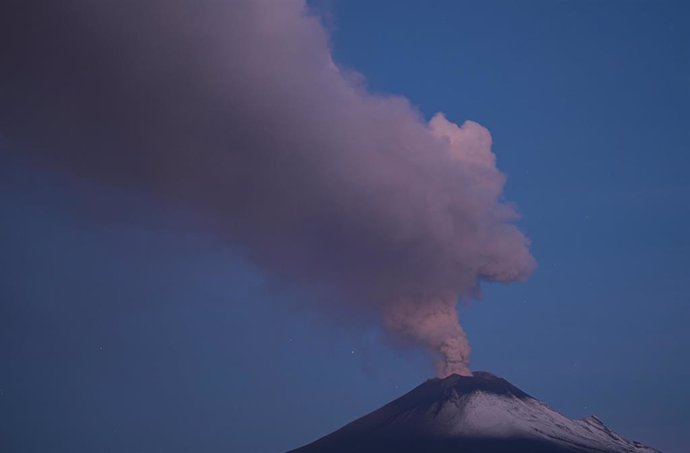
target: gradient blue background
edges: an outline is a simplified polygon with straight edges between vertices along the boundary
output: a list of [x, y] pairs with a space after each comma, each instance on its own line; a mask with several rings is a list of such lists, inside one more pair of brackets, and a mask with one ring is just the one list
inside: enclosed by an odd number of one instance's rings
[[[497, 373], [572, 418], [596, 414], [616, 431], [671, 453], [687, 452], [690, 447], [690, 193], [690, 9], [685, 2], [645, 1], [439, 1], [429, 2], [339, 0], [315, 2], [332, 32], [335, 60], [364, 74], [372, 91], [406, 95], [428, 117], [441, 110], [453, 121], [475, 120], [491, 129], [499, 166], [509, 176], [505, 197], [518, 203], [539, 267], [527, 284], [485, 287], [484, 301], [458, 308], [473, 346], [473, 367]], [[304, 444], [377, 407], [432, 376], [428, 360], [418, 352], [396, 350], [367, 325], [344, 327], [305, 309], [289, 295], [274, 293], [262, 276], [230, 247], [200, 233], [189, 213], [158, 205], [142, 195], [67, 178], [20, 158], [0, 143], [0, 450], [11, 452], [275, 452]]]

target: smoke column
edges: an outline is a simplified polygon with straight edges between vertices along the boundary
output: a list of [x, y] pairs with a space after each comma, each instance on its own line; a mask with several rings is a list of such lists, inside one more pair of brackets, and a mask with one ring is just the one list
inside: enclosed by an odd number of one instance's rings
[[5, 0], [0, 7], [0, 136], [11, 150], [80, 177], [145, 192], [165, 202], [192, 209], [206, 217], [212, 233], [236, 247], [276, 282], [315, 290], [307, 302], [329, 312], [345, 311], [378, 318], [393, 338], [428, 349], [438, 360], [438, 374], [467, 373], [470, 349], [454, 308], [458, 300], [477, 298], [481, 281], [511, 282], [525, 279], [535, 266], [525, 236], [512, 224], [518, 216], [513, 206], [500, 201], [505, 178], [496, 168], [489, 131], [475, 122], [453, 123], [438, 113], [428, 123], [405, 98], [368, 93], [361, 75], [338, 66], [332, 59], [329, 36], [302, 0], [124, 0], [109, 2], [94, 0]]

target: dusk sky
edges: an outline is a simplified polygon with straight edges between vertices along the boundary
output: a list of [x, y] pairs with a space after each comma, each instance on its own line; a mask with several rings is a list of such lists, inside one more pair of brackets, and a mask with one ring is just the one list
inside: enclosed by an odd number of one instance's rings
[[[178, 44], [163, 39], [146, 50], [130, 50], [148, 36], [149, 9], [124, 1], [116, 18], [60, 11], [60, 6], [10, 0], [0, 7], [0, 240], [0, 450], [10, 452], [280, 452], [303, 445], [384, 404], [442, 371], [444, 359], [423, 330], [396, 324], [399, 306], [371, 295], [408, 295], [411, 277], [419, 275], [420, 293], [460, 296], [459, 317], [470, 344], [469, 368], [498, 374], [572, 419], [595, 414], [615, 431], [669, 453], [690, 450], [690, 156], [690, 7], [687, 2], [658, 0], [404, 1], [325, 0], [310, 2], [313, 30], [294, 42], [313, 43], [302, 66], [297, 59], [279, 67], [306, 105], [295, 116], [283, 105], [260, 104], [250, 115], [276, 112], [256, 127], [232, 106], [207, 102], [207, 94], [225, 93], [238, 104], [274, 94], [259, 84], [254, 92], [233, 87], [234, 79], [208, 75], [182, 32], [180, 55], [165, 52]], [[478, 249], [474, 255], [454, 251], [442, 224], [416, 222], [423, 214], [465, 208], [473, 197], [446, 198], [455, 190], [471, 192], [483, 201], [462, 219], [490, 230], [460, 229]], [[119, 60], [142, 65], [150, 51], [158, 75], [174, 58], [189, 58], [189, 71], [141, 91], [142, 104], [132, 102], [136, 76], [120, 84]], [[338, 76], [367, 88], [342, 98], [326, 78], [310, 92], [311, 55], [321, 52], [319, 37], [329, 40]], [[225, 30], [222, 15], [203, 39], [231, 53], [254, 48], [251, 21], [232, 20]], [[497, 168], [508, 178], [502, 191], [481, 127], [470, 122], [457, 137], [476, 154], [453, 156], [454, 148], [425, 126], [440, 111], [444, 116], [439, 128], [472, 120], [490, 131]], [[390, 174], [375, 166], [398, 151], [389, 134], [400, 129], [405, 143], [428, 145], [451, 156], [441, 161], [409, 150]], [[392, 197], [361, 201], [359, 185], [390, 175], [390, 191], [410, 190], [410, 198], [430, 194], [431, 205]], [[385, 232], [409, 214], [403, 233], [416, 237], [411, 264], [398, 264]], [[273, 144], [289, 149], [292, 141], [308, 150], [267, 170], [256, 162], [276, 156]], [[213, 142], [199, 166], [182, 153], [187, 114], [194, 147]], [[246, 153], [223, 161], [232, 173], [210, 164], [226, 138]], [[245, 63], [266, 69], [266, 87], [277, 88], [269, 57], [251, 54]], [[168, 131], [178, 118], [165, 109], [192, 105], [180, 118], [181, 130], [159, 141], [155, 132]], [[311, 195], [321, 178], [303, 175], [314, 167], [333, 177], [323, 194]], [[411, 167], [434, 177], [433, 186], [401, 178]], [[334, 198], [327, 190], [342, 191], [352, 217], [331, 209]], [[116, 28], [140, 14], [126, 43], [108, 39], [127, 35]], [[295, 211], [298, 219], [316, 219], [307, 232], [280, 213]], [[460, 279], [445, 278], [444, 264], [460, 262]], [[384, 143], [381, 160], [368, 160], [370, 143]], [[260, 178], [275, 180], [226, 197], [223, 191], [250, 186]], [[161, 15], [165, 33], [173, 33], [176, 15]], [[361, 179], [349, 179], [348, 168], [370, 168]], [[453, 330], [454, 344], [463, 358], [462, 330]], [[233, 75], [235, 59], [219, 66], [220, 75]], [[300, 121], [319, 131], [289, 134]], [[327, 151], [315, 164], [309, 146]], [[247, 28], [247, 43], [222, 42], [240, 38]], [[200, 74], [214, 87], [196, 86]], [[404, 96], [410, 105], [390, 99], [389, 95]], [[433, 232], [428, 245], [418, 232]], [[457, 158], [461, 183], [453, 178]], [[253, 145], [263, 154], [254, 162]], [[176, 169], [192, 162], [189, 173]]]

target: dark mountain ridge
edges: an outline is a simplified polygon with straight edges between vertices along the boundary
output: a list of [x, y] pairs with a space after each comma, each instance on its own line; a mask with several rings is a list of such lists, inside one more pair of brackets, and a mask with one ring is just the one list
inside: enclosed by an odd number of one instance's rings
[[572, 420], [558, 413], [505, 380], [487, 372], [475, 372], [473, 376], [452, 375], [446, 378], [430, 379], [406, 394], [377, 410], [310, 444], [292, 451], [294, 453], [394, 452], [399, 453], [425, 452], [434, 453], [563, 453], [588, 452], [611, 453], [654, 453], [658, 451], [638, 443], [626, 440], [609, 429], [596, 416], [580, 420]]

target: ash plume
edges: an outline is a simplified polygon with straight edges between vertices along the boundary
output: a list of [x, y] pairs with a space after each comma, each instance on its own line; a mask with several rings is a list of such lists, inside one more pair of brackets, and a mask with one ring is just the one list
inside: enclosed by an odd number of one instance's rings
[[469, 346], [458, 321], [455, 302], [477, 297], [481, 280], [507, 282], [525, 279], [535, 266], [525, 237], [513, 224], [517, 217], [515, 207], [500, 200], [505, 178], [497, 169], [488, 130], [469, 120], [458, 126], [439, 113], [427, 123], [405, 98], [368, 93], [361, 76], [333, 62], [328, 33], [302, 0], [124, 0], [113, 2], [90, 0], [37, 1], [7, 0], [0, 7], [0, 136], [13, 149], [67, 172], [104, 183], [145, 191], [160, 200], [196, 210], [207, 218], [213, 234], [238, 247], [272, 279], [299, 287], [316, 287], [320, 296], [308, 301], [328, 311], [346, 310], [380, 318], [384, 327], [395, 338], [421, 345], [437, 357], [439, 375], [468, 374]]

